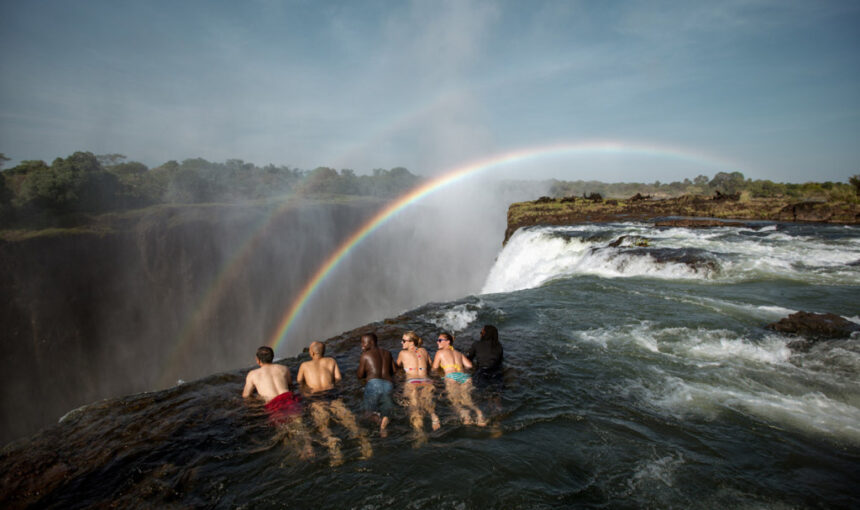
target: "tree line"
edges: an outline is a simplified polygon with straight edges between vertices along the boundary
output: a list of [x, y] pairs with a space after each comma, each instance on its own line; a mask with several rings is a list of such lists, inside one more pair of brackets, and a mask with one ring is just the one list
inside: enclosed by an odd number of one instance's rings
[[[405, 168], [375, 169], [371, 175], [358, 175], [351, 169], [336, 170], [327, 167], [305, 170], [270, 164], [262, 167], [234, 158], [219, 164], [199, 158], [168, 162], [151, 169], [139, 162], [129, 161], [121, 154], [96, 155], [90, 152], [76, 152], [65, 158], [57, 158], [49, 165], [40, 160], [28, 160], [0, 172], [0, 226], [42, 226], [75, 222], [75, 216], [133, 209], [159, 204], [180, 204], [211, 203], [266, 199], [289, 194], [308, 196], [327, 194], [395, 197], [416, 186], [421, 179]], [[0, 169], [8, 159], [0, 152]]]
[[636, 194], [649, 195], [655, 198], [667, 198], [690, 194], [701, 195], [714, 195], [717, 191], [723, 194], [754, 198], [765, 197], [785, 197], [801, 200], [819, 200], [857, 202], [860, 195], [860, 175], [855, 175], [850, 178], [848, 183], [836, 182], [781, 183], [768, 180], [756, 180], [747, 178], [740, 172], [719, 172], [712, 178], [703, 175], [669, 183], [662, 183], [658, 181], [651, 183], [607, 183], [596, 181], [553, 181], [549, 194], [555, 197], [576, 196], [597, 193], [604, 197], [619, 198], [627, 198]]
[[[327, 167], [305, 170], [270, 164], [262, 167], [237, 159], [218, 163], [199, 158], [179, 162], [172, 160], [152, 169], [120, 154], [96, 155], [90, 152], [77, 152], [65, 158], [56, 158], [50, 165], [40, 160], [24, 160], [13, 168], [2, 169], [8, 158], [0, 152], [0, 228], [12, 226], [37, 227], [76, 223], [81, 215], [135, 209], [157, 204], [182, 204], [211, 203], [266, 199], [289, 194], [308, 196], [324, 194], [395, 197], [418, 185], [422, 178], [401, 167], [373, 170], [370, 175], [358, 175], [351, 169], [336, 170]], [[851, 176], [848, 183], [835, 182], [779, 183], [768, 180], [747, 179], [741, 172], [719, 172], [712, 179], [704, 175], [669, 183], [607, 183], [596, 181], [550, 181], [550, 192], [554, 197], [573, 196], [597, 193], [605, 197], [627, 198], [637, 193], [657, 198], [679, 196], [685, 194], [738, 194], [751, 197], [785, 197], [804, 199], [857, 202], [860, 194], [860, 175]]]

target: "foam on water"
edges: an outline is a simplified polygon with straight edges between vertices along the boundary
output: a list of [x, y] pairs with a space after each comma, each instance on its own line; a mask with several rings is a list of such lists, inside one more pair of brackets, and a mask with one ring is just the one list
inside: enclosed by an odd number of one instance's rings
[[681, 418], [689, 414], [711, 420], [726, 412], [735, 412], [770, 425], [820, 437], [860, 445], [860, 388], [856, 384], [856, 374], [860, 366], [860, 346], [852, 339], [821, 345], [807, 353], [793, 353], [787, 346], [787, 338], [774, 334], [752, 339], [732, 330], [679, 327], [663, 327], [647, 321], [641, 323], [576, 332], [573, 341], [584, 341], [608, 350], [608, 357], [628, 356], [635, 359], [650, 356], [647, 367], [618, 384], [618, 392], [640, 401], [647, 406], [661, 409]]
[[650, 322], [646, 321], [638, 324], [578, 332], [577, 338], [608, 349], [614, 346], [635, 346], [653, 353], [660, 353], [690, 362], [701, 361], [722, 361], [733, 364], [745, 363], [762, 364], [782, 364], [787, 362], [792, 354], [784, 337], [770, 335], [758, 340], [751, 340], [732, 330], [678, 327], [670, 328], [658, 327]]
[[477, 319], [479, 310], [483, 307], [479, 301], [477, 304], [459, 304], [449, 308], [435, 310], [430, 314], [423, 317], [424, 320], [435, 325], [444, 331], [453, 334], [464, 330]]
[[[637, 223], [623, 224], [606, 224], [571, 227], [537, 227], [521, 229], [514, 233], [498, 257], [486, 280], [482, 293], [508, 292], [536, 287], [557, 278], [593, 275], [607, 278], [630, 277], [731, 282], [766, 279], [784, 279], [816, 284], [860, 285], [860, 267], [848, 265], [860, 259], [860, 247], [855, 239], [828, 238], [777, 231], [775, 225], [769, 226], [766, 234], [746, 228], [724, 227], [709, 229], [659, 228]], [[639, 245], [632, 242], [631, 236], [645, 240]]]
[[835, 438], [860, 446], [860, 408], [831, 398], [820, 392], [810, 392], [799, 394], [784, 394], [770, 389], [757, 391], [746, 388], [686, 381], [676, 377], [669, 377], [657, 388], [663, 388], [665, 392], [646, 394], [651, 403], [675, 412], [699, 414], [709, 417], [729, 410], [773, 424], [828, 439]]

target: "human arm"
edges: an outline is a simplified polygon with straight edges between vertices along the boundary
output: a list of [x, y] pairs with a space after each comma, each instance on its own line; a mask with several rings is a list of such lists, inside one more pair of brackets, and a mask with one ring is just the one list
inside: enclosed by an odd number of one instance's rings
[[460, 356], [462, 364], [465, 370], [466, 369], [472, 369], [473, 365], [471, 361], [466, 356], [461, 354]]
[[304, 369], [305, 365], [303, 362], [300, 366], [296, 379], [297, 385], [301, 385], [305, 380], [305, 376]]
[[254, 380], [253, 375], [253, 371], [248, 373], [242, 395], [245, 399], [252, 395], [255, 388]]
[[367, 374], [366, 361], [367, 357], [367, 353], [362, 353], [360, 358], [360, 362], [356, 374], [359, 379], [365, 378]]
[[475, 343], [473, 343], [468, 350], [464, 353], [465, 357], [472, 361], [475, 359], [476, 351], [475, 347]]
[[431, 372], [436, 370], [439, 369], [442, 361], [442, 352], [441, 350], [437, 350], [434, 357], [433, 363], [431, 368]]
[[390, 372], [389, 372], [392, 377], [396, 374], [398, 368], [395, 364], [393, 358], [388, 351], [385, 352], [389, 354], [387, 356], [384, 360], [384, 363], [388, 363], [389, 364]]
[[334, 381], [337, 382], [341, 381], [342, 377], [337, 363], [334, 359], [333, 362], [333, 373]]

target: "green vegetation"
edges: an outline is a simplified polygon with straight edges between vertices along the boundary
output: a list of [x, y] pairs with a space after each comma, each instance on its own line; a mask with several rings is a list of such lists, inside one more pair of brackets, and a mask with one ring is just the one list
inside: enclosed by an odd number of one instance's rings
[[[38, 160], [26, 160], [14, 167], [0, 171], [0, 228], [24, 228], [75, 227], [92, 222], [93, 215], [134, 210], [161, 204], [199, 204], [271, 199], [288, 194], [299, 196], [340, 200], [357, 196], [387, 198], [396, 197], [419, 184], [422, 178], [401, 167], [373, 170], [372, 175], [358, 175], [352, 170], [321, 167], [308, 171], [270, 164], [262, 167], [236, 159], [217, 164], [200, 158], [168, 162], [151, 169], [120, 154], [95, 155], [89, 152], [76, 152], [65, 158], [57, 158], [50, 165]], [[551, 181], [551, 195], [555, 197], [585, 196], [596, 193], [605, 198], [627, 198], [637, 194], [658, 198], [668, 198], [686, 195], [713, 195], [717, 192], [735, 196], [743, 201], [760, 198], [783, 198], [791, 200], [835, 201], [857, 203], [860, 199], [860, 175], [852, 176], [847, 184], [830, 182], [797, 184], [747, 179], [739, 172], [719, 172], [711, 179], [703, 175], [680, 182], [664, 183], [606, 183], [595, 181]], [[10, 159], [0, 152], [0, 170]], [[551, 208], [561, 208], [562, 204], [546, 204]]]
[[[350, 196], [395, 197], [416, 186], [421, 179], [404, 168], [377, 169], [370, 175], [357, 175], [350, 169], [336, 170], [324, 167], [308, 171], [272, 165], [261, 167], [235, 159], [216, 164], [200, 158], [186, 160], [182, 162], [170, 161], [151, 169], [138, 162], [130, 162], [121, 154], [95, 155], [89, 152], [77, 152], [65, 158], [57, 158], [49, 165], [42, 161], [23, 161], [15, 167], [0, 172], [0, 227], [38, 228], [75, 226], [87, 222], [87, 217], [96, 214], [135, 209], [161, 204], [202, 204], [267, 199], [290, 194], [308, 197], [327, 196]], [[0, 154], [0, 169], [8, 159], [4, 154]]]
[[550, 192], [553, 197], [582, 196], [597, 192], [605, 198], [627, 198], [636, 194], [649, 195], [655, 198], [670, 198], [685, 195], [712, 195], [718, 192], [729, 195], [740, 194], [742, 200], [744, 197], [759, 198], [787, 198], [801, 200], [815, 200], [856, 202], [860, 193], [860, 176], [856, 175], [850, 178], [850, 183], [828, 182], [821, 183], [809, 182], [801, 184], [793, 183], [778, 183], [768, 180], [754, 180], [746, 178], [739, 172], [719, 172], [711, 179], [701, 174], [692, 180], [686, 179], [670, 183], [606, 183], [595, 181], [553, 181]]

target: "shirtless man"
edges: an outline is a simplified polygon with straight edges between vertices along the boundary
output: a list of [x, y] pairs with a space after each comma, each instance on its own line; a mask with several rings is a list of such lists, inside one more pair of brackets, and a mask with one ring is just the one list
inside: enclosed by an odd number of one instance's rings
[[386, 429], [388, 425], [393, 405], [391, 395], [393, 388], [392, 377], [396, 370], [390, 351], [380, 348], [377, 344], [378, 340], [374, 333], [368, 333], [361, 337], [362, 352], [356, 377], [366, 379], [363, 407], [365, 411], [381, 418], [380, 423], [380, 436], [385, 437], [387, 433]]
[[259, 368], [251, 370], [247, 375], [243, 394], [244, 398], [251, 397], [255, 390], [266, 403], [266, 409], [278, 408], [281, 402], [289, 400], [296, 401], [293, 395], [289, 390], [289, 382], [291, 378], [289, 368], [283, 365], [273, 363], [274, 353], [270, 347], [262, 346], [257, 350], [256, 359]]
[[305, 385], [305, 398], [311, 402], [310, 407], [312, 416], [320, 433], [327, 442], [331, 457], [331, 466], [341, 465], [343, 461], [339, 446], [339, 439], [334, 437], [329, 427], [329, 421], [332, 414], [345, 427], [349, 430], [352, 437], [360, 440], [362, 458], [369, 458], [372, 454], [372, 449], [370, 443], [358, 427], [354, 416], [346, 407], [334, 391], [335, 384], [342, 379], [336, 360], [324, 356], [326, 346], [320, 342], [312, 342], [309, 347], [311, 360], [301, 363], [297, 377], [297, 383]]
[[423, 430], [423, 413], [430, 414], [432, 430], [439, 430], [440, 422], [434, 408], [433, 397], [434, 386], [432, 381], [429, 377], [429, 353], [422, 347], [423, 341], [414, 331], [407, 331], [402, 337], [402, 344], [403, 348], [400, 352], [396, 361], [397, 366], [403, 368], [407, 378], [404, 387], [404, 397], [409, 403], [410, 421], [414, 430], [419, 445], [427, 440]]
[[265, 409], [269, 413], [271, 422], [284, 430], [284, 434], [290, 434], [295, 436], [303, 443], [302, 454], [303, 459], [312, 456], [312, 450], [309, 438], [301, 422], [300, 416], [302, 411], [299, 398], [289, 391], [291, 377], [289, 368], [283, 365], [273, 363], [274, 353], [270, 347], [262, 346], [256, 351], [256, 362], [260, 367], [248, 372], [242, 396], [249, 399], [255, 391], [265, 402]]
[[447, 394], [455, 410], [459, 414], [464, 424], [468, 425], [472, 424], [471, 411], [475, 413], [475, 422], [480, 426], [485, 426], [486, 422], [480, 409], [474, 405], [471, 396], [472, 383], [471, 378], [463, 369], [472, 369], [472, 364], [468, 358], [453, 347], [453, 336], [447, 333], [440, 333], [437, 339], [438, 349], [435, 355], [432, 367], [433, 371], [441, 369], [444, 373]]

